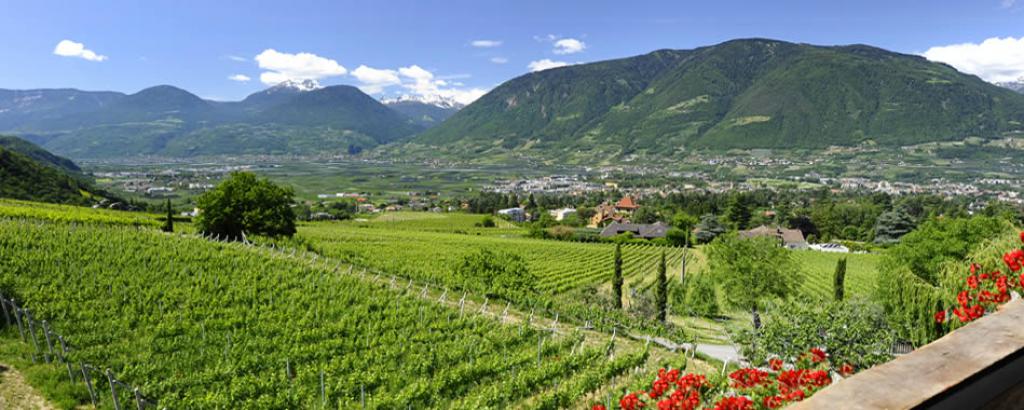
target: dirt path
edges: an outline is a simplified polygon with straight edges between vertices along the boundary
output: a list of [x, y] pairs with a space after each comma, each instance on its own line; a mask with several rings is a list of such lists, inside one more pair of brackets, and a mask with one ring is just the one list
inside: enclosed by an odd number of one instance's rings
[[5, 364], [0, 364], [0, 409], [20, 409], [46, 410], [57, 409], [44, 398], [31, 386], [26, 381], [21, 373]]

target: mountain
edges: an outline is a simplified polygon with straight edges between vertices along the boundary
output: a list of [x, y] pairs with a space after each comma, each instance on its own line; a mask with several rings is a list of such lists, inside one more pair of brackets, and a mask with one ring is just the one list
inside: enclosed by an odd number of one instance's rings
[[81, 172], [81, 168], [69, 159], [55, 155], [33, 143], [16, 137], [0, 135], [0, 147], [21, 154], [38, 163], [55, 168], [62, 171], [76, 174]]
[[996, 83], [996, 85], [1015, 91], [1019, 93], [1024, 93], [1024, 76], [1015, 81], [1008, 82], [1004, 82]]
[[101, 199], [98, 195], [103, 193], [95, 189], [89, 180], [77, 173], [79, 169], [73, 162], [56, 156], [29, 142], [6, 136], [0, 136], [0, 198], [7, 198], [36, 201], [85, 205]]
[[166, 85], [151, 87], [129, 95], [114, 93], [98, 93], [70, 90], [0, 91], [0, 131], [21, 136], [57, 153], [75, 158], [103, 158], [148, 155], [173, 156], [264, 154], [313, 154], [345, 152], [352, 147], [369, 148], [401, 139], [420, 131], [422, 127], [353, 87], [345, 86], [322, 87], [314, 81], [284, 83], [253, 94], [239, 102], [218, 102], [205, 100], [183, 89]]
[[10, 90], [0, 89], [0, 129], [17, 129], [27, 125], [40, 125], [70, 115], [97, 111], [124, 97], [123, 93], [109, 92], [93, 92], [68, 89], [30, 90]]
[[864, 45], [840, 46], [817, 46], [751, 38], [690, 50], [661, 50], [635, 57], [568, 66], [527, 74], [504, 83], [445, 121], [410, 140], [416, 145], [467, 157], [521, 153], [558, 158], [569, 156], [581, 161], [604, 161], [633, 154], [668, 156], [690, 149], [775, 148], [810, 148], [867, 143], [895, 146], [942, 140], [958, 140], [968, 136], [996, 137], [1007, 131], [1024, 129], [1024, 97], [922, 57], [896, 53]]
[[403, 95], [399, 98], [381, 101], [383, 104], [407, 118], [423, 128], [429, 128], [437, 125], [443, 122], [460, 110], [465, 106], [451, 99], [447, 99], [439, 96], [435, 97], [427, 97]]

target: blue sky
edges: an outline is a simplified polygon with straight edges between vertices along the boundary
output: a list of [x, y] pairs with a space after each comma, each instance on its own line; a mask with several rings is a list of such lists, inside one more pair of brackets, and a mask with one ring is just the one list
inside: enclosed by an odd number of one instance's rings
[[692, 48], [736, 38], [763, 37], [825, 45], [863, 43], [908, 53], [932, 52], [928, 55], [996, 82], [1024, 75], [1024, 0], [904, 1], [621, 1], [270, 1], [260, 2], [194, 1], [4, 1], [0, 5], [0, 88], [71, 88], [133, 92], [157, 84], [173, 84], [207, 98], [234, 101], [284, 78], [319, 80], [323, 84], [354, 84], [376, 95], [438, 94], [467, 101], [502, 82], [536, 68], [630, 56], [662, 48]]

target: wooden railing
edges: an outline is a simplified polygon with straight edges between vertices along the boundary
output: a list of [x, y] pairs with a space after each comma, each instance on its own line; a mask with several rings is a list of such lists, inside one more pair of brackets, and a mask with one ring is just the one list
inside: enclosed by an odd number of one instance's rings
[[805, 401], [795, 404], [791, 408], [798, 409], [1024, 409], [1024, 300], [1017, 299], [1001, 307], [997, 312], [977, 320], [931, 343], [882, 365], [866, 370], [826, 388]]

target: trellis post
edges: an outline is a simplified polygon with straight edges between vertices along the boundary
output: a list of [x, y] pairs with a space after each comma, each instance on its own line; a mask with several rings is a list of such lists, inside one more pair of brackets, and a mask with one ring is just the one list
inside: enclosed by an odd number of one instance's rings
[[54, 351], [50, 336], [50, 332], [47, 321], [43, 319], [42, 324], [44, 333], [44, 337], [47, 344], [49, 355], [44, 354], [44, 358], [48, 362], [52, 362], [52, 358], [54, 355]]
[[23, 327], [20, 310], [14, 302], [14, 299], [11, 299], [11, 303], [14, 314], [18, 327], [19, 333], [21, 337], [22, 341], [27, 341], [24, 332]]
[[[33, 344], [36, 353], [42, 353], [38, 343], [34, 325], [34, 321], [32, 317], [29, 309], [22, 309], [28, 323], [29, 331]], [[35, 363], [35, 355], [34, 353], [32, 359]]]
[[7, 303], [5, 297], [4, 299], [1, 293], [0, 295], [0, 307], [2, 307], [6, 324], [8, 327], [12, 324], [11, 323], [10, 317], [7, 308]]
[[143, 410], [145, 405], [145, 402], [141, 394], [139, 389], [137, 387], [133, 389], [133, 391], [137, 407], [137, 410]]
[[111, 389], [112, 399], [115, 410], [119, 410], [121, 409], [117, 392], [116, 385], [116, 381], [111, 371], [108, 367], [105, 372], [108, 380], [109, 385]]
[[80, 366], [86, 386], [90, 396], [91, 401], [94, 407], [98, 407], [97, 397], [92, 384], [87, 367], [84, 363], [80, 362]]

